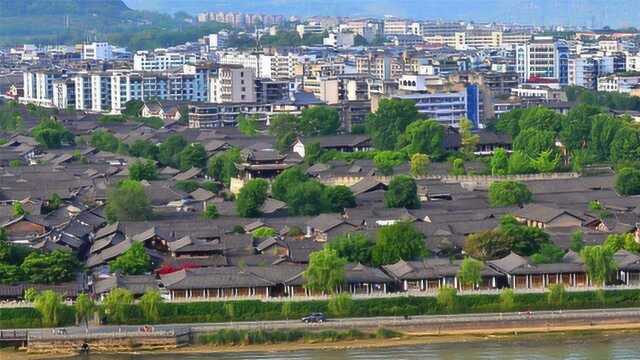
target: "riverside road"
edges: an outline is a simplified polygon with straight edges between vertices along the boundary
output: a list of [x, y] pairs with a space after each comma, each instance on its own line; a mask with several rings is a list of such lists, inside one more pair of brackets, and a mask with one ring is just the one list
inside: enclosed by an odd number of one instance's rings
[[[406, 317], [384, 317], [329, 319], [323, 323], [305, 324], [298, 319], [292, 320], [272, 321], [176, 324], [153, 325], [153, 332], [175, 333], [187, 331], [194, 333], [210, 332], [225, 329], [262, 330], [289, 329], [343, 329], [347, 328], [368, 329], [381, 327], [396, 328], [406, 331], [416, 331], [436, 333], [449, 330], [495, 329], [511, 327], [525, 329], [531, 327], [569, 325], [621, 324], [640, 323], [640, 308], [625, 308], [621, 309], [600, 309], [526, 312], [475, 314], [414, 316]], [[91, 335], [109, 334], [132, 335], [142, 332], [142, 326], [107, 325], [87, 327], [78, 326], [50, 329], [28, 329], [28, 338], [73, 337], [80, 337]], [[14, 329], [2, 329], [3, 334], [11, 334]], [[24, 332], [24, 329], [15, 329], [19, 332]]]

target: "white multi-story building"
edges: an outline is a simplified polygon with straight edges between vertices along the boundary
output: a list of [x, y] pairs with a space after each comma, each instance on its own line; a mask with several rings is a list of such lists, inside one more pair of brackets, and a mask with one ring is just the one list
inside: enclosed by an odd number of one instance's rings
[[195, 54], [187, 54], [174, 52], [170, 52], [165, 49], [157, 49], [152, 52], [146, 51], [137, 51], [133, 58], [133, 69], [139, 71], [162, 71], [179, 68], [186, 64], [192, 64], [196, 62], [197, 58]]
[[65, 75], [63, 72], [51, 70], [37, 70], [35, 71], [25, 71], [23, 74], [23, 80], [24, 96], [19, 100], [24, 103], [30, 103], [41, 106], [49, 107], [53, 106], [54, 82], [55, 80], [62, 79]]
[[329, 28], [326, 25], [319, 21], [311, 21], [305, 24], [300, 24], [296, 26], [296, 30], [301, 38], [303, 38], [307, 35], [312, 34], [321, 34]]
[[83, 44], [82, 49], [82, 59], [85, 60], [105, 61], [113, 59], [113, 50], [111, 45], [105, 42], [95, 42], [88, 44]]
[[354, 33], [350, 32], [330, 32], [323, 40], [323, 45], [332, 47], [337, 48], [345, 48], [354, 47], [355, 37]]
[[403, 19], [391, 18], [389, 17], [384, 20], [384, 36], [391, 35], [402, 35], [411, 33], [411, 23], [407, 20]]
[[111, 74], [107, 72], [96, 72], [91, 74], [90, 78], [91, 84], [91, 88], [92, 106], [90, 110], [94, 112], [112, 112], [111, 93]]
[[221, 49], [225, 48], [227, 43], [229, 39], [229, 33], [225, 31], [220, 32], [215, 34], [211, 34], [204, 37], [204, 41], [205, 45], [209, 46], [209, 50], [214, 50]]
[[562, 85], [568, 84], [568, 71], [569, 49], [567, 43], [561, 40], [557, 41], [550, 37], [536, 37], [534, 40], [524, 45], [520, 45], [516, 46], [516, 71], [519, 75], [522, 82], [526, 82], [531, 79], [535, 78], [552, 79], [556, 80]]
[[640, 76], [636, 75], [620, 75], [612, 75], [598, 78], [598, 84], [597, 89], [598, 91], [609, 92], [630, 93], [634, 87], [640, 84]]
[[596, 90], [598, 87], [598, 78], [610, 74], [614, 73], [614, 58], [609, 56], [603, 56], [605, 57], [583, 55], [569, 60], [568, 66], [569, 72], [569, 85], [574, 85]]
[[59, 109], [75, 109], [75, 81], [70, 78], [65, 78], [53, 81], [53, 92], [52, 105]]
[[240, 66], [227, 65], [222, 67], [218, 70], [218, 74], [210, 79], [209, 94], [209, 102], [216, 103], [256, 103], [255, 78], [254, 71], [248, 68], [244, 68]]

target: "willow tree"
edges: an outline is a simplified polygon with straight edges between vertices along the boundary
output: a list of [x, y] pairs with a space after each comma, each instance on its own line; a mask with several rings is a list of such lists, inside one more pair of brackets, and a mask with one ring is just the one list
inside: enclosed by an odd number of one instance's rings
[[589, 246], [583, 248], [581, 254], [587, 270], [587, 272], [593, 284], [598, 284], [604, 286], [609, 279], [614, 275], [617, 269], [617, 266], [613, 256], [614, 254], [611, 248], [599, 245]]
[[46, 327], [50, 327], [57, 326], [59, 322], [58, 316], [63, 306], [62, 303], [62, 296], [51, 290], [46, 290], [37, 295], [35, 299], [34, 304], [35, 309], [41, 313], [42, 317], [42, 324]]

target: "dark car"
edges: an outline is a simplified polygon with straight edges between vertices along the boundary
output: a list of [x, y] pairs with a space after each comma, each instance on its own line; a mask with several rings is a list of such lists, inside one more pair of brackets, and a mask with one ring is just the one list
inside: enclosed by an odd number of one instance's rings
[[326, 316], [322, 313], [313, 313], [301, 319], [304, 323], [321, 323], [326, 321]]

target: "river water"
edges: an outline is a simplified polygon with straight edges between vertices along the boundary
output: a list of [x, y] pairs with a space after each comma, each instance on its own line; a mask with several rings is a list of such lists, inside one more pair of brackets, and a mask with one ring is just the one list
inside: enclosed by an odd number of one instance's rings
[[379, 360], [383, 359], [402, 360], [434, 359], [453, 360], [553, 360], [557, 359], [576, 360], [640, 360], [640, 333], [597, 333], [599, 334], [549, 335], [534, 335], [495, 340], [487, 340], [457, 343], [432, 344], [404, 347], [334, 350], [309, 350], [273, 353], [261, 353], [255, 352], [245, 353], [177, 354], [113, 355], [94, 355], [72, 358], [76, 360], [189, 360], [345, 360]]

